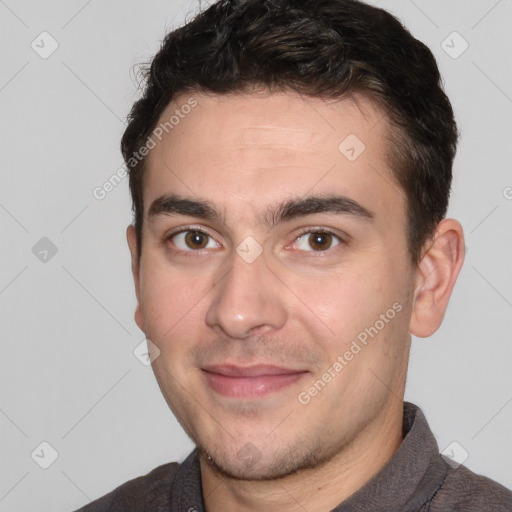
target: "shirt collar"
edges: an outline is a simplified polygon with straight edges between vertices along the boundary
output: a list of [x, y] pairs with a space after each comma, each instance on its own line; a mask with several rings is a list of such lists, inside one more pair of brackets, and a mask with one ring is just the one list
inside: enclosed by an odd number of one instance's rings
[[403, 425], [404, 438], [399, 448], [388, 462], [373, 478], [335, 509], [331, 512], [398, 512], [409, 512], [418, 511], [435, 493], [439, 489], [447, 474], [447, 465], [439, 455], [439, 450], [437, 442], [427, 423], [425, 416], [417, 406], [408, 402], [404, 402]]

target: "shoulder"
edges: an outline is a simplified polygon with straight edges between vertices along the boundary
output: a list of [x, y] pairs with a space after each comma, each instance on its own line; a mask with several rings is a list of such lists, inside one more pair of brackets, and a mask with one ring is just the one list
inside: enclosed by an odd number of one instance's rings
[[446, 478], [431, 502], [431, 512], [444, 511], [449, 509], [464, 512], [479, 512], [483, 510], [491, 510], [494, 512], [512, 512], [512, 491], [487, 477], [474, 473], [466, 467], [462, 465], [455, 469], [450, 466]]
[[147, 474], [131, 480], [121, 485], [106, 495], [79, 509], [75, 512], [119, 512], [129, 510], [134, 512], [144, 510], [148, 504], [153, 505], [151, 509], [155, 512], [159, 510], [168, 510], [169, 499], [171, 486], [174, 480], [177, 471], [179, 467], [178, 463], [174, 462], [159, 466]]

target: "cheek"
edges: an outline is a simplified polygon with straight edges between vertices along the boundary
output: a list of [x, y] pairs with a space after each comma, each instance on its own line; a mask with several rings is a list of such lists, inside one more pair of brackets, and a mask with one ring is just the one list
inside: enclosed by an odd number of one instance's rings
[[385, 286], [378, 276], [367, 273], [347, 269], [341, 272], [336, 271], [327, 276], [302, 279], [296, 283], [297, 296], [303, 298], [303, 302], [308, 307], [303, 310], [319, 318], [337, 335], [346, 333], [366, 322], [367, 318], [372, 318], [385, 301], [383, 290]]
[[194, 332], [192, 326], [199, 326], [200, 317], [204, 318], [203, 308], [207, 299], [208, 292], [212, 287], [207, 277], [197, 277], [190, 274], [185, 275], [167, 266], [149, 263], [142, 272], [141, 279], [141, 308], [146, 328], [146, 334], [149, 338], [154, 337], [156, 343], [166, 344], [178, 337], [183, 337], [186, 332], [190, 333]]
[[[330, 359], [345, 352], [360, 333], [364, 340], [366, 330], [377, 324], [378, 328], [382, 327], [381, 315], [385, 315], [385, 327], [379, 330], [379, 337], [391, 335], [390, 326], [396, 323], [396, 308], [401, 309], [404, 286], [393, 268], [393, 262], [380, 258], [379, 261], [361, 261], [358, 268], [350, 267], [334, 271], [328, 276], [296, 280], [297, 296], [302, 297], [307, 308], [301, 308], [296, 315], [300, 315], [299, 321], [323, 347], [330, 355]], [[319, 336], [319, 331], [313, 327], [318, 325], [318, 318], [327, 329], [323, 330], [326, 334]]]

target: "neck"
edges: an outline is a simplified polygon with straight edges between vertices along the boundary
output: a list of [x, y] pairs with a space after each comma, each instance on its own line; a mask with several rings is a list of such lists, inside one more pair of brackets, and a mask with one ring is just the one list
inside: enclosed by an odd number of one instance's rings
[[371, 424], [367, 426], [353, 442], [324, 464], [315, 468], [302, 470], [278, 480], [262, 481], [232, 479], [215, 471], [204, 459], [200, 460], [204, 501], [207, 512], [222, 512], [228, 510], [232, 512], [270, 512], [286, 510], [290, 512], [320, 512], [333, 509], [361, 488], [387, 464], [402, 442], [403, 403], [394, 399], [392, 406], [387, 411], [385, 417], [379, 417]]

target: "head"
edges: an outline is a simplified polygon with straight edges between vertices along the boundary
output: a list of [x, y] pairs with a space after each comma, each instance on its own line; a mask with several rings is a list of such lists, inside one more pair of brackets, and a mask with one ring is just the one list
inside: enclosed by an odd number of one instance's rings
[[[430, 336], [439, 326], [462, 262], [462, 233], [459, 223], [445, 219], [457, 140], [456, 124], [433, 55], [389, 13], [354, 0], [221, 0], [167, 36], [148, 69], [142, 98], [133, 105], [121, 149], [129, 170], [135, 222], [127, 229], [138, 302], [135, 321], [161, 353], [152, 364], [162, 392], [186, 431], [217, 467], [237, 478], [273, 478], [324, 462], [352, 444], [374, 425], [401, 407], [411, 335]], [[243, 369], [244, 376], [225, 375]]]

